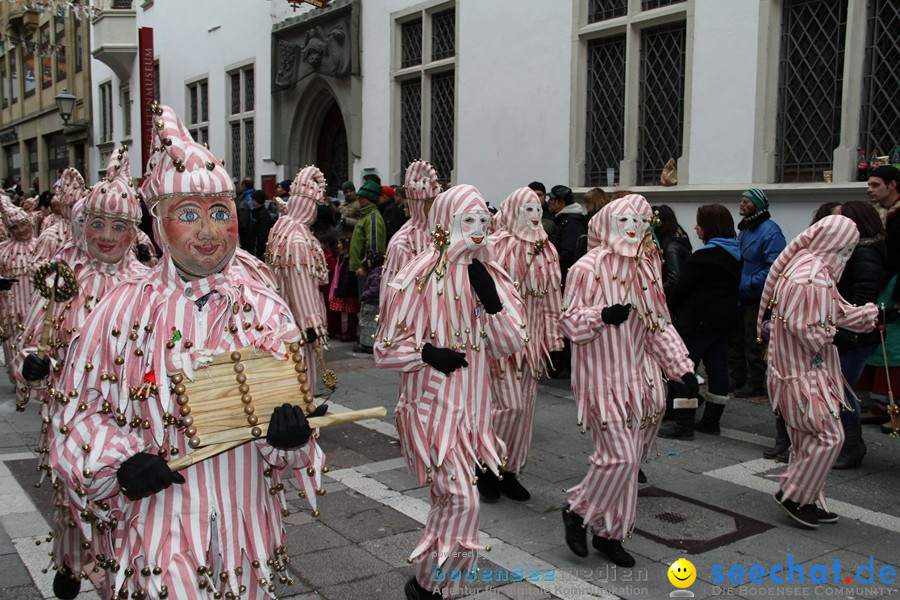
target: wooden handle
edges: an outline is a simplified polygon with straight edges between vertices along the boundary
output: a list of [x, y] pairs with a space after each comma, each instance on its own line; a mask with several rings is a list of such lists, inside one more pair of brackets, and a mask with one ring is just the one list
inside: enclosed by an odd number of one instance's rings
[[43, 327], [39, 343], [37, 355], [42, 361], [49, 348], [49, 341], [53, 324], [53, 315], [55, 308], [55, 287], [51, 287], [46, 310], [46, 315], [43, 322]]
[[[172, 471], [178, 471], [256, 439], [263, 439], [267, 431], [268, 424], [261, 425], [262, 435], [258, 437], [254, 437], [247, 431], [244, 439], [236, 440], [218, 444], [214, 444], [200, 448], [191, 453], [173, 460], [167, 463]], [[366, 419], [373, 419], [382, 417], [386, 415], [386, 410], [383, 406], [366, 409], [326, 415], [312, 418], [308, 420], [310, 427], [318, 428], [353, 422]]]

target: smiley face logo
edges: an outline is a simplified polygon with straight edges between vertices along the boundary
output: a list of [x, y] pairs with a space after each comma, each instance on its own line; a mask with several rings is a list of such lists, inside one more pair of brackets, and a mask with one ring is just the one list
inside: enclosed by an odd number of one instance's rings
[[667, 572], [670, 583], [675, 587], [680, 588], [686, 588], [692, 585], [696, 578], [697, 573], [693, 564], [684, 558], [680, 558], [671, 565]]

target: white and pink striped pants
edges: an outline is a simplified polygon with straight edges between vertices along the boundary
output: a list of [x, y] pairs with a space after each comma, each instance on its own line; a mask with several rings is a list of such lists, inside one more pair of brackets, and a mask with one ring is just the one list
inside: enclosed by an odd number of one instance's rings
[[538, 381], [532, 374], [532, 370], [525, 364], [521, 371], [516, 369], [515, 362], [509, 359], [498, 361], [506, 369], [501, 373], [491, 373], [492, 399], [492, 421], [495, 435], [507, 445], [507, 463], [504, 470], [515, 473], [521, 472], [527, 463], [533, 434], [533, 426], [536, 400], [538, 388]]
[[785, 497], [802, 505], [812, 504], [818, 500], [824, 501], [827, 478], [841, 450], [845, 435], [839, 417], [831, 415], [824, 406], [811, 406], [822, 401], [805, 398], [792, 398], [779, 404], [791, 442], [789, 467], [782, 476], [781, 488]]

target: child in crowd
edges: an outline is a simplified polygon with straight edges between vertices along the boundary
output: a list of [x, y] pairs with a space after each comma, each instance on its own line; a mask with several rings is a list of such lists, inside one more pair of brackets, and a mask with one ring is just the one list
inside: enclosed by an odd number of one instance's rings
[[341, 341], [353, 341], [356, 337], [358, 314], [360, 307], [356, 277], [349, 269], [349, 254], [350, 240], [348, 236], [342, 235], [338, 238], [337, 247], [338, 256], [332, 272], [332, 279], [327, 301], [327, 308], [340, 314], [340, 332], [336, 337]]
[[359, 342], [353, 351], [371, 354], [373, 350], [373, 340], [377, 327], [375, 318], [378, 313], [382, 270], [384, 262], [384, 254], [375, 249], [370, 249], [367, 254], [367, 269], [368, 273], [363, 291], [360, 295], [359, 332]]

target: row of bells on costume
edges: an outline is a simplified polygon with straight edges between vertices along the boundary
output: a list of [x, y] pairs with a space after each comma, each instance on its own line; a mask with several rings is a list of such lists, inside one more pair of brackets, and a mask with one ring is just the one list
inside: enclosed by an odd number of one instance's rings
[[[443, 468], [443, 465], [438, 464], [430, 467], [426, 467], [426, 475], [427, 473], [426, 483], [430, 484], [433, 483], [433, 478], [431, 474], [436, 470]], [[503, 456], [499, 468], [501, 471], [505, 469], [508, 463], [508, 456]], [[477, 485], [479, 478], [476, 471], [476, 475], [471, 482], [473, 486]], [[488, 469], [486, 466], [480, 466], [479, 468], [482, 474], [486, 473]], [[457, 478], [456, 474], [451, 474], [450, 479], [455, 482]], [[498, 475], [498, 480], [503, 480], [503, 474]], [[478, 463], [483, 463], [480, 459]]]
[[[649, 426], [656, 426], [659, 421], [660, 411], [654, 411], [654, 412], [641, 418], [640, 424], [638, 428], [640, 430], [644, 430]], [[633, 429], [633, 420], [631, 416], [628, 416], [625, 421], [627, 429]], [[581, 428], [581, 433], [584, 435], [589, 428], [585, 427], [583, 421], [577, 421], [577, 426]], [[607, 421], [601, 421], [601, 431], [608, 431], [608, 425]]]
[[[459, 344], [450, 345], [451, 350], [456, 350], [469, 348], [475, 351], [480, 351], [481, 347], [470, 342], [463, 342]], [[462, 333], [471, 334], [471, 328], [466, 327], [462, 330], [458, 330], [452, 333], [457, 338], [462, 337]], [[402, 331], [408, 331], [408, 326], [403, 322], [398, 322], [395, 326]], [[385, 347], [391, 347], [392, 341], [388, 338], [383, 336], [382, 341]], [[482, 339], [487, 339], [487, 333], [482, 329], [479, 334]], [[376, 315], [374, 323], [379, 324], [381, 320], [380, 315]], [[430, 335], [430, 339], [436, 339], [436, 335], [433, 331]], [[526, 335], [524, 339], [526, 343], [530, 342], [530, 338]], [[422, 348], [417, 346], [415, 349], [417, 352], [421, 352]], [[526, 324], [521, 322], [520, 327], [526, 329]], [[457, 294], [455, 300], [460, 300]], [[376, 339], [373, 333], [372, 340]], [[439, 294], [442, 293], [439, 289]]]

